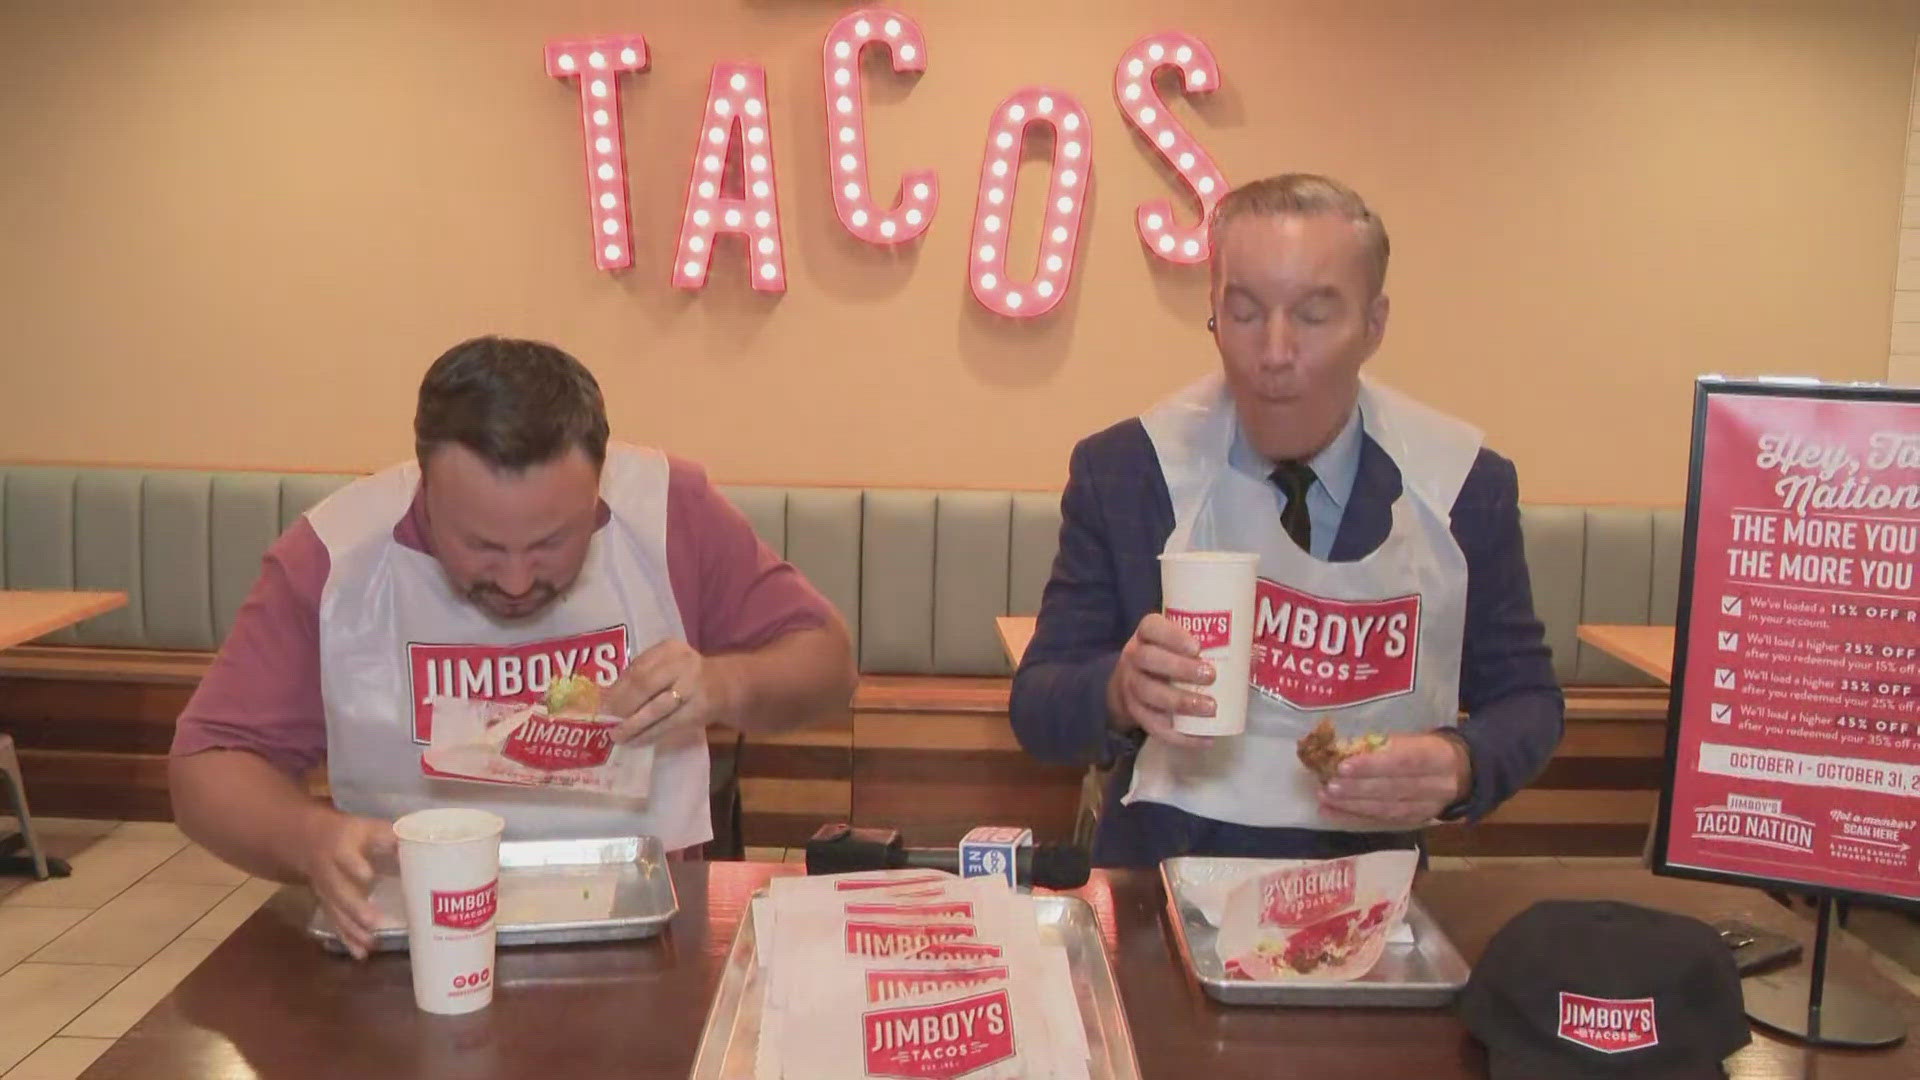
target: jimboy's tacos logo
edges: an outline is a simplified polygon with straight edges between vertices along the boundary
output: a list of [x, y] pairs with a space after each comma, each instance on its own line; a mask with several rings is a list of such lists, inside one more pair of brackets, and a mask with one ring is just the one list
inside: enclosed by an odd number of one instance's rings
[[905, 997], [967, 989], [1009, 978], [1009, 969], [1003, 965], [935, 971], [892, 970], [874, 970], [866, 973], [867, 998], [870, 1004], [879, 1004]]
[[439, 696], [523, 704], [540, 701], [553, 681], [576, 673], [590, 676], [602, 687], [611, 685], [624, 667], [628, 651], [627, 627], [620, 625], [570, 636], [508, 646], [424, 643], [408, 643], [407, 650], [413, 717], [413, 741], [423, 745], [431, 744], [432, 698]]
[[1415, 684], [1422, 598], [1417, 594], [1377, 601], [1353, 602], [1323, 598], [1262, 578], [1257, 583], [1250, 682], [1255, 690], [1296, 709], [1321, 710], [1347, 707], [1409, 693]]
[[505, 757], [532, 768], [549, 771], [598, 767], [607, 763], [614, 745], [612, 735], [616, 725], [585, 721], [531, 716], [510, 734], [500, 750]]
[[893, 923], [849, 919], [845, 925], [845, 950], [848, 955], [872, 957], [896, 957], [918, 952], [931, 946], [954, 941], [971, 941], [977, 936], [974, 924], [962, 922], [917, 924], [911, 923]]
[[1008, 994], [1004, 989], [949, 1002], [864, 1013], [866, 1075], [911, 1080], [958, 1077], [1011, 1059], [1015, 1052]]
[[437, 926], [458, 930], [478, 930], [493, 920], [497, 907], [497, 879], [479, 888], [465, 891], [431, 891], [433, 923]]
[[975, 915], [973, 902], [961, 900], [912, 903], [884, 902], [848, 902], [843, 905], [844, 915], [863, 916], [973, 919]]
[[1356, 886], [1355, 859], [1348, 858], [1281, 870], [1269, 875], [1262, 883], [1261, 924], [1270, 926], [1295, 927], [1310, 925], [1352, 906], [1355, 900]]
[[1563, 991], [1559, 993], [1559, 1013], [1558, 1037], [1602, 1053], [1612, 1054], [1648, 1048], [1659, 1044], [1653, 998], [1619, 1000], [1590, 997]]
[[1168, 620], [1186, 630], [1198, 642], [1198, 646], [1202, 651], [1227, 646], [1230, 640], [1232, 615], [1230, 611], [1193, 612], [1167, 608], [1165, 615]]
[[1810, 855], [1814, 846], [1814, 822], [1784, 812], [1783, 800], [1729, 794], [1724, 805], [1696, 806], [1693, 811], [1695, 824], [1693, 838], [1751, 845], [1781, 851]]
[[[925, 873], [867, 878], [846, 878], [834, 880], [834, 888], [840, 892], [898, 888], [932, 885], [949, 879], [950, 875], [934, 871]], [[903, 892], [896, 895], [909, 895]]]
[[938, 961], [974, 961], [1003, 958], [1004, 952], [1000, 946], [965, 940], [951, 940], [936, 942], [902, 955], [898, 958], [904, 959]]

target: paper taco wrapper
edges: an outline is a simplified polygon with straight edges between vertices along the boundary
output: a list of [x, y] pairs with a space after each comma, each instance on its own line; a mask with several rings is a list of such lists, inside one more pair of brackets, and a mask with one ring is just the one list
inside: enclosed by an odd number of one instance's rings
[[[605, 763], [591, 767], [542, 769], [517, 760], [503, 753], [509, 739], [524, 726], [546, 715], [543, 708], [535, 705], [436, 697], [432, 701], [432, 742], [421, 755], [422, 772], [443, 779], [526, 787], [549, 787], [592, 792], [635, 801], [645, 799], [650, 789], [654, 748], [615, 744]], [[608, 729], [621, 723], [618, 717], [593, 718]]]
[[1417, 851], [1382, 851], [1332, 860], [1298, 862], [1249, 878], [1229, 891], [1216, 945], [1219, 958], [1230, 976], [1255, 981], [1346, 981], [1364, 976], [1378, 961], [1403, 920], [1418, 859]]

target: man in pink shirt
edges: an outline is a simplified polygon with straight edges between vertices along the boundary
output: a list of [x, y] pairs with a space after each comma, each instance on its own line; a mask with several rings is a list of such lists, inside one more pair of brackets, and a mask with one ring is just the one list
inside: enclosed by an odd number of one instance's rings
[[[540, 343], [484, 337], [458, 345], [434, 362], [422, 383], [415, 420], [416, 459], [345, 486], [278, 538], [220, 653], [177, 724], [170, 772], [175, 811], [183, 830], [217, 855], [259, 876], [309, 883], [355, 955], [364, 955], [379, 916], [367, 901], [375, 860], [393, 848], [392, 818], [440, 802], [488, 808], [508, 820], [507, 838], [652, 834], [674, 851], [711, 839], [705, 728], [717, 723], [750, 733], [790, 728], [846, 712], [856, 679], [848, 633], [834, 610], [798, 572], [769, 551], [696, 466], [641, 447], [611, 443], [602, 394], [589, 371], [562, 350]], [[591, 676], [604, 689], [601, 711], [626, 718], [615, 738], [654, 748], [650, 789], [644, 805], [544, 789], [449, 783], [422, 772], [436, 696], [531, 702], [559, 677]], [[334, 805], [309, 798], [300, 778], [325, 761]]]

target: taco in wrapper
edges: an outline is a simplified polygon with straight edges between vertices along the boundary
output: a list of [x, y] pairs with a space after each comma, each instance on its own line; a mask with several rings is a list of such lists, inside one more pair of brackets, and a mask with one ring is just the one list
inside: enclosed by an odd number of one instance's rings
[[1256, 981], [1343, 981], [1363, 977], [1381, 958], [1391, 933], [1404, 917], [1418, 855], [1414, 850], [1394, 850], [1330, 860], [1290, 861], [1236, 886], [1228, 895], [1217, 942], [1218, 955], [1229, 978]]
[[621, 722], [618, 717], [599, 715], [599, 688], [588, 679], [576, 677], [550, 688], [546, 703], [518, 704], [445, 697], [432, 698], [431, 744], [421, 757], [422, 772], [439, 778], [529, 787], [560, 788], [605, 794], [631, 800], [644, 799], [649, 791], [654, 751], [651, 747], [617, 743], [612, 736]]

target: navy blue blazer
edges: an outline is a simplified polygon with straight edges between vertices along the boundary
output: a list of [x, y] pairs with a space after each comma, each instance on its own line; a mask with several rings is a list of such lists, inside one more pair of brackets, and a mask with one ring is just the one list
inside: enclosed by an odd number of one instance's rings
[[[1158, 557], [1174, 526], [1170, 497], [1151, 441], [1139, 419], [1128, 419], [1082, 441], [1073, 452], [1063, 498], [1059, 546], [1031, 642], [1013, 681], [1010, 718], [1022, 747], [1046, 762], [1114, 765], [1095, 853], [1097, 862], [1148, 865], [1169, 854], [1259, 854], [1309, 856], [1344, 853], [1339, 837], [1299, 830], [1266, 830], [1293, 837], [1282, 844], [1186, 827], [1182, 839], [1117, 843], [1116, 828], [1140, 829], [1128, 811], [1200, 820], [1170, 807], [1142, 803], [1122, 809], [1118, 796], [1127, 789], [1139, 735], [1119, 736], [1107, 726], [1106, 689], [1121, 649], [1143, 617], [1162, 608]], [[1471, 752], [1472, 786], [1461, 815], [1477, 821], [1530, 781], [1545, 767], [1561, 738], [1565, 705], [1533, 603], [1519, 520], [1517, 474], [1510, 461], [1483, 447], [1451, 509], [1451, 530], [1466, 559], [1469, 574], [1459, 701], [1468, 716], [1459, 729]], [[1398, 467], [1370, 436], [1363, 440], [1357, 475], [1331, 550], [1332, 561], [1353, 561], [1376, 549], [1390, 530], [1392, 505], [1402, 491]]]

